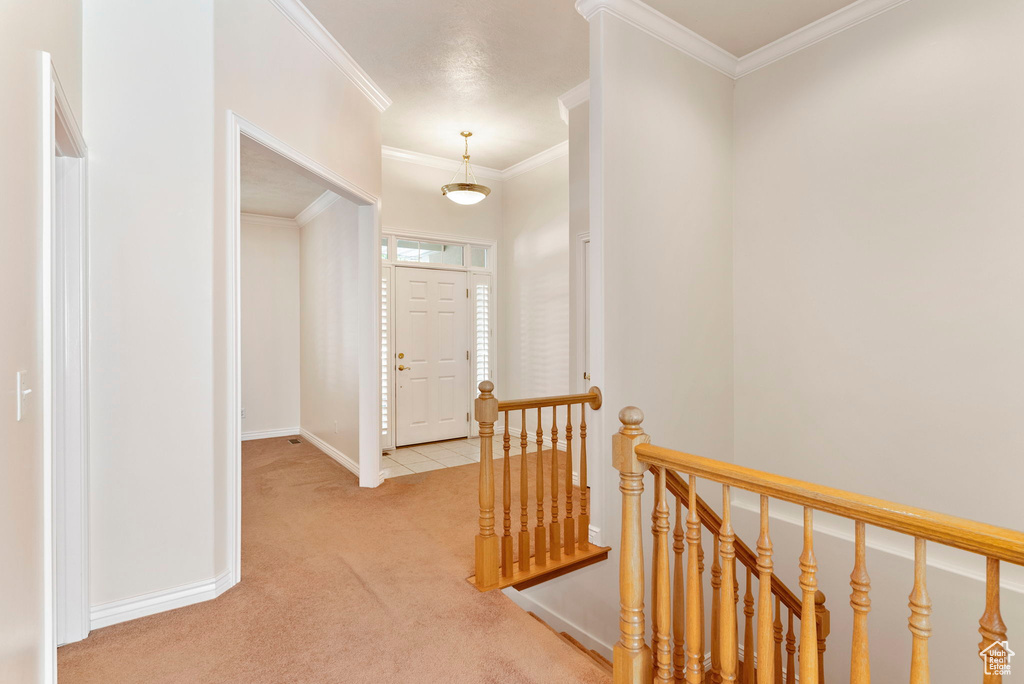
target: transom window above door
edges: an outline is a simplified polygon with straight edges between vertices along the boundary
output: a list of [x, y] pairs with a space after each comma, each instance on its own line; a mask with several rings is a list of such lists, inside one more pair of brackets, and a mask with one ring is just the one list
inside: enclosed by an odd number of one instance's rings
[[424, 240], [396, 235], [385, 235], [381, 241], [381, 257], [384, 262], [429, 264], [443, 267], [446, 266], [476, 270], [492, 270], [492, 260], [491, 247], [487, 245], [476, 245], [471, 243], [441, 242]]

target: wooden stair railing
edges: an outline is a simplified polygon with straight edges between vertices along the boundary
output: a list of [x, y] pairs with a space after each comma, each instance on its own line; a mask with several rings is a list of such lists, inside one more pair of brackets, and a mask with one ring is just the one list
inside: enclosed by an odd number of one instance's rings
[[[744, 644], [754, 643], [754, 598], [751, 592], [751, 577], [758, 579], [757, 609], [760, 614], [771, 615], [775, 605], [775, 621], [757, 623], [757, 643], [773, 643], [772, 652], [759, 657], [759, 662], [766, 670], [780, 674], [778, 678], [765, 674], [763, 681], [755, 672], [753, 659], [744, 657], [741, 676], [736, 680], [746, 684], [771, 684], [776, 681], [781, 682], [782, 660], [782, 607], [799, 617], [801, 610], [801, 599], [773, 573], [772, 548], [764, 516], [756, 553], [737, 536], [733, 542], [735, 558], [746, 570], [746, 594], [744, 598]], [[697, 515], [701, 525], [712, 534], [715, 546], [711, 584], [713, 592], [720, 591], [721, 583], [718, 546], [723, 520], [698, 494], [696, 500]], [[681, 524], [681, 509], [684, 502], [689, 502], [689, 484], [673, 470], [666, 470], [666, 490], [675, 497], [677, 526]], [[712, 651], [711, 669], [706, 673], [714, 683], [721, 681], [719, 651], [716, 645], [718, 634], [716, 627], [720, 606], [719, 596], [715, 593], [712, 604], [713, 608], [711, 635]], [[819, 653], [823, 655], [829, 630], [829, 612], [825, 605], [825, 595], [819, 590], [816, 595], [816, 625]], [[676, 581], [681, 581], [678, 568], [682, 566], [682, 548], [676, 548]], [[683, 630], [672, 627], [680, 649]], [[673, 610], [683, 614], [682, 602], [675, 602]], [[819, 669], [822, 669], [823, 658], [819, 656]], [[677, 587], [676, 591], [683, 595], [682, 587]], [[677, 676], [677, 681], [684, 681], [683, 676]]]
[[[599, 410], [602, 402], [600, 390], [595, 387], [583, 394], [505, 401], [499, 401], [493, 394], [493, 382], [484, 381], [479, 384], [480, 395], [475, 401], [475, 418], [479, 424], [480, 446], [479, 488], [480, 528], [475, 540], [475, 574], [468, 580], [483, 592], [508, 587], [525, 588], [607, 558], [609, 548], [592, 545], [589, 540], [590, 514], [590, 495], [588, 482], [586, 409]], [[494, 454], [493, 450], [494, 427], [499, 415], [503, 415], [502, 508], [503, 512], [501, 534], [496, 534]], [[520, 421], [519, 450], [519, 530], [513, 533], [512, 514], [513, 508], [512, 437], [510, 430], [510, 415], [517, 415]], [[572, 478], [574, 462], [579, 466], [579, 516], [574, 516], [575, 489]], [[529, 453], [528, 419], [536, 415], [536, 452]], [[529, 466], [532, 459], [535, 469], [535, 486], [531, 502]], [[559, 419], [564, 420], [565, 449], [559, 449]], [[578, 437], [574, 434], [574, 409], [579, 406]], [[545, 451], [545, 425], [550, 425], [550, 449]], [[545, 510], [545, 484], [550, 485], [548, 511]], [[574, 459], [574, 440], [578, 442], [578, 459]], [[534, 507], [532, 534], [529, 516]], [[560, 503], [564, 503], [564, 514], [560, 512]]]
[[[621, 428], [613, 439], [613, 461], [620, 474], [623, 502], [620, 565], [620, 638], [614, 649], [614, 684], [733, 682], [779, 684], [824, 684], [823, 656], [831, 620], [817, 585], [817, 565], [813, 542], [813, 510], [819, 510], [855, 521], [855, 560], [850, 579], [853, 622], [850, 684], [870, 684], [870, 668], [867, 621], [870, 606], [870, 583], [865, 560], [865, 526], [869, 524], [915, 537], [913, 588], [910, 595], [908, 625], [912, 635], [910, 684], [929, 684], [928, 640], [931, 633], [931, 603], [926, 586], [926, 544], [933, 541], [987, 558], [985, 609], [979, 622], [979, 654], [1006, 640], [1006, 627], [1001, 618], [999, 600], [999, 566], [1002, 561], [1024, 566], [1024, 533], [923, 510], [651, 445], [641, 426], [644, 414], [633, 406], [620, 411]], [[799, 559], [801, 597], [797, 597], [776, 580], [770, 532], [769, 502], [771, 498], [803, 506], [803, 549]], [[644, 472], [649, 469], [654, 473], [654, 550], [652, 574], [653, 636], [650, 646], [645, 637], [642, 525], [640, 517]], [[687, 501], [686, 529], [687, 551], [686, 585], [668, 583], [668, 492]], [[731, 486], [760, 494], [760, 531], [756, 556], [736, 538], [731, 521]], [[704, 629], [700, 525], [704, 524], [716, 534], [712, 573], [713, 602], [710, 673], [704, 673]], [[747, 585], [744, 666], [740, 671], [737, 655], [737, 558], [746, 569]], [[695, 493], [698, 476], [722, 485], [722, 517], [717, 517]], [[787, 607], [786, 666], [782, 669], [782, 606]], [[759, 580], [757, 610], [753, 611], [750, 577], [756, 572]], [[669, 657], [681, 647], [686, 656], [683, 670]], [[983, 674], [983, 684], [1002, 684], [1000, 674]], [[676, 504], [678, 530], [683, 509]], [[794, 616], [800, 621], [799, 634], [794, 632]], [[683, 563], [676, 557], [677, 580]], [[756, 633], [751, 624], [756, 613]], [[671, 638], [673, 651], [665, 646]]]

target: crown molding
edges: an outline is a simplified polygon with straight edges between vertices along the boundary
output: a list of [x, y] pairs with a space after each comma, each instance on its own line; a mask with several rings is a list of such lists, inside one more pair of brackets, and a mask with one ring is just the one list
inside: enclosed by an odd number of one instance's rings
[[[382, 158], [406, 162], [448, 171], [454, 173], [462, 166], [461, 160], [455, 160], [398, 148], [382, 146]], [[502, 180], [502, 171], [495, 169], [476, 165], [472, 165], [474, 175], [479, 178], [491, 180]]]
[[[516, 177], [568, 154], [568, 141], [564, 141], [503, 170], [499, 170], [487, 167], [473, 166], [474, 175], [479, 179], [506, 181]], [[382, 158], [411, 163], [452, 172], [453, 173], [461, 167], [462, 162], [445, 158], [393, 147], [382, 146]]]
[[250, 225], [279, 228], [296, 228], [298, 223], [293, 219], [253, 213], [241, 212], [240, 216], [242, 221]]
[[[735, 56], [638, 0], [576, 0], [575, 7], [582, 16], [589, 21], [600, 12], [606, 12], [732, 78], [737, 79], [903, 4], [910, 0], [859, 0], [793, 32], [740, 58]], [[558, 98], [561, 111], [563, 98]], [[576, 88], [561, 97], [566, 97]]]
[[570, 110], [590, 99], [590, 81], [588, 79], [558, 97], [558, 102], [560, 117], [564, 123], [568, 124], [568, 114]]
[[568, 141], [564, 141], [556, 145], [507, 168], [502, 171], [502, 180], [506, 181], [528, 172], [555, 160], [568, 155]]
[[600, 12], [608, 13], [714, 69], [730, 77], [735, 77], [737, 60], [735, 56], [639, 0], [576, 0], [575, 7], [582, 16], [589, 21]]
[[322, 213], [341, 197], [333, 192], [328, 190], [312, 202], [295, 217], [294, 222], [300, 227], [304, 226]]
[[390, 99], [328, 31], [305, 6], [300, 0], [268, 0], [277, 9], [354, 84], [374, 105], [381, 113], [393, 103]]
[[738, 59], [735, 78], [739, 78], [852, 27], [907, 2], [909, 0], [859, 0], [746, 55]]

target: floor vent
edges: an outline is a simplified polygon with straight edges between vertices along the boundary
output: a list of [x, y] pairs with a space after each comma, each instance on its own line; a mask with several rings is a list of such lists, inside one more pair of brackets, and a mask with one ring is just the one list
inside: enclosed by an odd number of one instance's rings
[[291, 438], [288, 440], [290, 444], [297, 445], [295, 444], [300, 444], [301, 442], [299, 439], [295, 438]]

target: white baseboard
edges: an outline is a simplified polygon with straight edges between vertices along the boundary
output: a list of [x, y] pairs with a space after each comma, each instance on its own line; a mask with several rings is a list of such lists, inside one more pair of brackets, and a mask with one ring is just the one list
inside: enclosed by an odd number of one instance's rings
[[586, 647], [597, 652], [611, 661], [613, 644], [607, 644], [581, 628], [557, 615], [524, 593], [510, 587], [501, 590], [504, 594], [525, 611], [532, 612], [558, 632], [566, 632]]
[[271, 430], [243, 432], [241, 436], [241, 441], [253, 440], [271, 438], [298, 436], [300, 433], [300, 428], [294, 427], [292, 428], [283, 428]]
[[233, 586], [230, 570], [226, 570], [217, 577], [122, 600], [97, 605], [90, 607], [90, 629], [94, 630], [104, 627], [174, 609], [203, 602], [217, 597]]
[[305, 439], [351, 472], [358, 478], [360, 474], [359, 469], [359, 464], [338, 450], [305, 429], [300, 429], [300, 436]]

